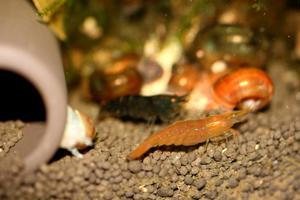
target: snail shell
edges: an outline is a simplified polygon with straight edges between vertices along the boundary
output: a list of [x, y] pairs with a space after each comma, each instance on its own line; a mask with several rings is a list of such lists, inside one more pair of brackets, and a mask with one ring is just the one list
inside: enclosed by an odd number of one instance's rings
[[236, 107], [243, 109], [247, 109], [253, 111], [260, 109], [264, 107], [271, 101], [273, 94], [273, 84], [271, 78], [263, 71], [259, 69], [253, 68], [241, 68], [237, 70], [222, 77], [215, 82], [213, 86], [213, 97], [216, 102], [223, 108], [228, 109], [232, 109]]
[[137, 69], [138, 59], [137, 57], [129, 56], [125, 56], [103, 71], [99, 71], [94, 73], [91, 78], [89, 85], [92, 97], [96, 100], [107, 101], [123, 96], [129, 95], [138, 94], [141, 88], [142, 84], [142, 78], [140, 74]]
[[[172, 74], [172, 66], [177, 62], [178, 62], [182, 54], [182, 47], [180, 42], [178, 38], [171, 36], [173, 37], [169, 37], [161, 49], [155, 48], [150, 48], [146, 50], [144, 51], [149, 51], [149, 49], [151, 49], [152, 54], [151, 52], [150, 56], [153, 60], [155, 62], [159, 65], [162, 71], [160, 76], [154, 80], [150, 82], [143, 84], [140, 94], [144, 96], [149, 96], [162, 94], [167, 93], [168, 84]], [[152, 46], [151, 43], [155, 43], [158, 42], [156, 37], [154, 40], [154, 42], [150, 40], [146, 42], [145, 46], [145, 50], [146, 49], [150, 46]], [[152, 45], [155, 46], [157, 45]]]
[[171, 91], [179, 95], [183, 95], [188, 93], [191, 92], [198, 81], [200, 77], [200, 73], [198, 67], [198, 66], [190, 64], [185, 64], [181, 65], [178, 65], [173, 68], [173, 70], [171, 78], [169, 82], [169, 87]]
[[83, 149], [93, 144], [93, 139], [95, 135], [95, 130], [94, 125], [91, 119], [83, 113], [73, 109], [70, 107], [68, 107], [67, 120], [67, 122], [63, 137], [61, 143], [61, 147], [70, 150], [75, 148], [76, 149]]
[[152, 60], [148, 58], [143, 58], [138, 66], [138, 70], [140, 74], [141, 74], [143, 78], [143, 82], [146, 84], [150, 83], [159, 79], [163, 74], [163, 70], [159, 64], [153, 60]]
[[197, 48], [196, 52], [196, 56], [201, 64], [203, 66], [209, 70], [215, 66], [215, 64], [222, 62], [227, 66], [231, 68], [238, 68], [242, 66], [255, 66], [260, 67], [266, 62], [266, 58], [267, 52], [269, 46], [267, 40], [260, 35], [254, 32], [250, 29], [244, 26], [234, 24], [230, 25], [226, 24], [220, 24], [213, 27], [205, 33], [195, 46]]

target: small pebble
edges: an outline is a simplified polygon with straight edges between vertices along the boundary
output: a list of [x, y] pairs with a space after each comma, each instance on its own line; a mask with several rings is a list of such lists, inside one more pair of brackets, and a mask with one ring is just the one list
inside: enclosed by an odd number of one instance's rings
[[248, 157], [249, 160], [253, 161], [257, 159], [258, 157], [258, 155], [256, 151], [255, 152], [249, 153], [247, 157]]
[[159, 173], [160, 178], [161, 177], [165, 177], [168, 173], [168, 170], [166, 168], [162, 168]]
[[149, 193], [153, 193], [155, 191], [155, 187], [152, 185], [150, 185], [146, 187], [147, 189], [148, 194]]
[[198, 179], [194, 180], [193, 184], [199, 191], [200, 189], [201, 191], [202, 187], [203, 189], [206, 184], [206, 180], [203, 178]]
[[154, 166], [153, 167], [153, 172], [157, 174], [158, 173], [160, 172], [160, 166], [156, 165]]
[[240, 169], [240, 164], [239, 163], [235, 163], [232, 165], [232, 169], [236, 170], [235, 171], [239, 169]]
[[174, 182], [170, 184], [170, 188], [174, 190], [178, 188], [177, 187], [176, 182], [175, 184]]
[[278, 130], [277, 130], [273, 132], [273, 136], [275, 139], [279, 139], [281, 136], [281, 132]]
[[160, 160], [165, 160], [168, 156], [167, 152], [163, 152], [160, 157]]
[[237, 180], [238, 179], [233, 178], [229, 178], [228, 181], [228, 187], [233, 188], [237, 187], [239, 183]]
[[256, 165], [254, 165], [248, 168], [248, 173], [256, 176], [260, 176], [261, 172], [261, 167]]
[[141, 163], [138, 161], [130, 161], [128, 167], [129, 170], [134, 173], [137, 173], [141, 171], [142, 167]]
[[193, 179], [190, 175], [186, 175], [188, 176], [185, 176], [184, 182], [186, 183], [184, 184], [191, 185], [193, 183]]
[[173, 182], [177, 182], [178, 178], [177, 174], [173, 174], [171, 177], [171, 181]]
[[183, 155], [180, 159], [181, 165], [187, 165], [189, 162], [188, 157], [186, 154], [184, 157]]
[[191, 163], [197, 158], [196, 154], [193, 152], [192, 152], [188, 154], [188, 162]]
[[242, 184], [241, 186], [241, 190], [244, 192], [248, 192], [252, 190], [252, 188], [251, 184], [250, 184], [246, 182], [247, 183]]
[[192, 167], [191, 172], [192, 175], [194, 175], [198, 174], [199, 170], [199, 168], [197, 167]]
[[217, 151], [214, 152], [213, 156], [214, 160], [218, 162], [222, 160], [222, 153], [221, 152], [217, 150]]
[[216, 188], [217, 187], [222, 185], [223, 183], [223, 182], [220, 178], [217, 178], [214, 180], [215, 184]]
[[162, 197], [172, 197], [174, 195], [174, 191], [170, 188], [166, 187], [161, 187], [163, 188], [158, 189], [157, 194]]
[[111, 165], [109, 162], [105, 161], [106, 162], [103, 162], [101, 166], [102, 166], [102, 168], [106, 170], [110, 169]]
[[200, 199], [201, 199], [202, 195], [199, 191], [195, 191], [192, 195], [192, 198], [197, 200]]
[[212, 158], [206, 156], [202, 158], [200, 163], [204, 165], [210, 164], [212, 160], [210, 159]]
[[241, 168], [237, 173], [237, 178], [240, 180], [245, 179], [247, 175], [247, 170], [245, 168]]
[[296, 135], [294, 136], [296, 141], [300, 141], [300, 131], [298, 131], [294, 134]]
[[186, 175], [188, 172], [187, 168], [184, 166], [180, 167], [180, 170], [179, 171], [181, 175]]
[[206, 192], [205, 195], [207, 198], [211, 199], [215, 199], [217, 197], [217, 193], [216, 190], [210, 190]]
[[142, 199], [142, 195], [140, 194], [134, 194], [133, 198], [134, 200], [138, 200]]

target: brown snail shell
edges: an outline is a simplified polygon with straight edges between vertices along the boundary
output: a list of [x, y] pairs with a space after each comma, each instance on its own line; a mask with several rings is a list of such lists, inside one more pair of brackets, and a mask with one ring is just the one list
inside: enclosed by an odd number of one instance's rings
[[138, 58], [129, 56], [128, 57], [124, 57], [117, 61], [111, 66], [102, 71], [98, 71], [93, 74], [90, 81], [89, 85], [92, 97], [96, 100], [101, 101], [108, 101], [115, 98], [128, 95], [138, 94], [141, 88], [142, 84], [142, 78], [137, 70]]
[[169, 87], [171, 91], [179, 95], [181, 95], [186, 94], [192, 91], [195, 85], [199, 79], [200, 73], [198, 66], [191, 64], [184, 64], [182, 65], [178, 65], [173, 68], [173, 70], [171, 78], [169, 82]]

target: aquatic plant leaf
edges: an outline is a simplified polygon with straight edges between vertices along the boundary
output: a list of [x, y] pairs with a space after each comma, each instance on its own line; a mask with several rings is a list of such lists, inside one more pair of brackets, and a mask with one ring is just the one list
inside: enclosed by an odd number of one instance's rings
[[42, 19], [44, 22], [48, 23], [48, 25], [58, 38], [65, 41], [66, 37], [65, 30], [63, 22], [64, 16], [63, 7], [66, 1], [67, 0], [33, 0], [33, 2], [38, 12], [38, 14]]
[[63, 6], [66, 1], [67, 0], [33, 0], [33, 2], [38, 11], [38, 15], [42, 17], [43, 21], [48, 22], [49, 22], [54, 14], [58, 12], [59, 9]]

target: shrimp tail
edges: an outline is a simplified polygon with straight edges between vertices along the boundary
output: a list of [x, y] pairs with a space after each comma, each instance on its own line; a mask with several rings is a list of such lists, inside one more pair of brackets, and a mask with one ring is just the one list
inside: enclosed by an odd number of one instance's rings
[[127, 156], [127, 159], [130, 160], [134, 160], [139, 158], [153, 147], [158, 145], [153, 144], [153, 141], [151, 136], [150, 138], [147, 138], [149, 139], [145, 141], [141, 144]]

